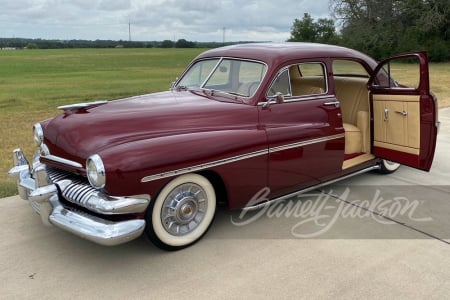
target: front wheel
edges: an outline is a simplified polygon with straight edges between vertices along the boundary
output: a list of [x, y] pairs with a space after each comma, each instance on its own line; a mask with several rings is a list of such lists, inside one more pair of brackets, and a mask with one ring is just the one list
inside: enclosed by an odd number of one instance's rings
[[207, 178], [197, 174], [186, 174], [178, 177], [169, 182], [161, 191], [155, 200], [152, 201], [146, 215], [146, 219], [147, 223], [145, 231], [146, 235], [154, 244], [162, 249], [172, 251], [184, 248], [193, 244], [203, 237], [209, 228], [214, 218], [216, 207], [216, 197], [214, 188]]
[[379, 173], [384, 174], [388, 174], [392, 173], [396, 171], [400, 168], [400, 164], [388, 160], [382, 159], [380, 165]]

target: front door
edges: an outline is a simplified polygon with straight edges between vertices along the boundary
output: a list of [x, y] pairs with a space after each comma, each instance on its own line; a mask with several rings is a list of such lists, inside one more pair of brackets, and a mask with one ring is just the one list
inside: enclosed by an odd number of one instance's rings
[[267, 94], [268, 102], [260, 103], [259, 110], [260, 125], [266, 132], [268, 141], [269, 159], [268, 163], [269, 185], [272, 198], [319, 183], [341, 172], [344, 155], [345, 140], [339, 103], [334, 95], [329, 95], [325, 67], [324, 63], [305, 63], [296, 64], [283, 68], [268, 90]]
[[428, 66], [428, 60], [425, 52], [418, 52], [398, 55], [383, 61], [377, 67], [374, 74], [369, 81], [370, 95], [373, 117], [372, 127], [373, 137], [373, 154], [378, 157], [426, 171], [430, 170], [433, 159], [438, 128], [437, 113], [437, 100], [430, 92]]

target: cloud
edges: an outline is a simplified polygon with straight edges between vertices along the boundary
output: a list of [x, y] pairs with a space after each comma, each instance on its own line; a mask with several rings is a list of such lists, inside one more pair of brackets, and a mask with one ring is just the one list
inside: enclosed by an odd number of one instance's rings
[[289, 37], [290, 29], [295, 18], [301, 18], [306, 11], [316, 18], [329, 16], [328, 4], [329, 0], [301, 1], [283, 0], [249, 0], [245, 1], [235, 0], [87, 0], [26, 0], [22, 1], [12, 0], [0, 0], [0, 14], [1, 38], [14, 36], [38, 38], [83, 39], [128, 39], [128, 22], [131, 22], [133, 40], [158, 40], [183, 38], [194, 41], [221, 41], [224, 27], [227, 40], [283, 41]]

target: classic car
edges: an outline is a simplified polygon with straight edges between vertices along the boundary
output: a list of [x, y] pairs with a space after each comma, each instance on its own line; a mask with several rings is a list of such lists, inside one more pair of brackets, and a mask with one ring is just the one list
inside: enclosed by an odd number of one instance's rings
[[[168, 91], [109, 101], [100, 101], [62, 106], [60, 115], [34, 125], [34, 140], [39, 149], [30, 164], [20, 149], [13, 150], [14, 166], [8, 174], [17, 179], [20, 197], [28, 201], [46, 224], [51, 224], [94, 242], [105, 245], [117, 245], [145, 235], [158, 247], [168, 250], [182, 249], [198, 241], [209, 229], [219, 203], [230, 209], [252, 210], [334, 182], [373, 170], [385, 173], [395, 172], [401, 164], [428, 171], [432, 165], [438, 128], [436, 97], [430, 92], [427, 53], [423, 52], [401, 54], [378, 63], [363, 53], [343, 47], [310, 43], [265, 43], [236, 45], [209, 50], [197, 56]], [[269, 188], [270, 194], [259, 202], [253, 198], [262, 188]], [[405, 77], [402, 65], [414, 67], [415, 72]]]

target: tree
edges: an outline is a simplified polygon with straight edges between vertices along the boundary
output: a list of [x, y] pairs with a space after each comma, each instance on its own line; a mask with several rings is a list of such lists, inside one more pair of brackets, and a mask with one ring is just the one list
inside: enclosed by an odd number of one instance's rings
[[35, 43], [31, 43], [31, 42], [27, 44], [25, 48], [28, 49], [38, 49], [38, 45]]
[[174, 46], [174, 42], [170, 40], [164, 40], [161, 44], [161, 48], [173, 48]]
[[316, 22], [309, 13], [305, 13], [302, 19], [295, 19], [295, 20], [291, 28], [291, 36], [287, 41], [317, 42], [324, 43], [336, 43], [338, 39], [333, 20], [324, 18], [320, 19]]
[[397, 52], [402, 52], [418, 50], [429, 50], [431, 60], [437, 61], [450, 59], [450, 11], [449, 0], [337, 0], [332, 2], [331, 8], [336, 19], [340, 21], [342, 41], [344, 45], [360, 50], [380, 59]]
[[196, 44], [194, 42], [188, 41], [184, 39], [180, 39], [175, 43], [175, 47], [178, 48], [195, 48]]

